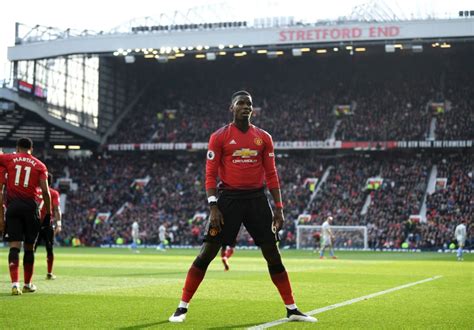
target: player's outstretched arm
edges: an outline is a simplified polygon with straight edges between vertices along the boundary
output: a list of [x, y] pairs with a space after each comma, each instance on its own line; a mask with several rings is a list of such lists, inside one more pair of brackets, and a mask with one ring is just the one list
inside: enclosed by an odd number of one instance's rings
[[283, 227], [284, 221], [283, 205], [281, 197], [281, 193], [280, 188], [274, 188], [270, 190], [270, 192], [272, 196], [276, 207], [274, 212], [273, 219], [273, 226], [275, 229], [275, 231], [278, 231]]

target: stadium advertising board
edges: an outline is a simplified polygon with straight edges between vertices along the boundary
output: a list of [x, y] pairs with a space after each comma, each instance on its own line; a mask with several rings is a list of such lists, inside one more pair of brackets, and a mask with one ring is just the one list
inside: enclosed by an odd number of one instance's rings
[[[472, 148], [474, 140], [462, 140], [418, 141], [333, 141], [329, 140], [327, 141], [276, 141], [274, 144], [276, 150], [298, 150], [302, 149], [306, 150], [335, 149], [362, 150], [376, 150], [422, 148]], [[207, 150], [207, 143], [202, 142], [196, 143], [147, 143], [125, 144], [108, 144], [106, 147], [108, 151], [142, 151], [165, 150]]]

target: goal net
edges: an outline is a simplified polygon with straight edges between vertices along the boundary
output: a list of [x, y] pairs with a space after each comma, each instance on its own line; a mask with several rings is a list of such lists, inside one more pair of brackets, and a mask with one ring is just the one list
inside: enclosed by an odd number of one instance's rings
[[[368, 249], [368, 232], [366, 226], [330, 226], [335, 238], [333, 245], [334, 248], [347, 249]], [[321, 230], [321, 226], [317, 225], [297, 225], [296, 237], [297, 249], [308, 249], [319, 248], [322, 241]]]

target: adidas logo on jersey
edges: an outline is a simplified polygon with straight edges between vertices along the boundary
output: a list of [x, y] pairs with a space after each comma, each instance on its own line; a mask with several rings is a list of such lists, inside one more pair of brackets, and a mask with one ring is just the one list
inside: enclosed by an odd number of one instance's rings
[[229, 144], [237, 144], [235, 140], [233, 140], [235, 139], [231, 140]]

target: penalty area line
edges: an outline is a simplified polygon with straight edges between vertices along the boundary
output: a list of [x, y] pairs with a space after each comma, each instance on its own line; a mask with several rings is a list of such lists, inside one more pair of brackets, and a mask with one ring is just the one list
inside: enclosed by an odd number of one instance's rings
[[[361, 301], [366, 300], [382, 295], [396, 291], [414, 286], [420, 284], [435, 280], [441, 278], [442, 276], [438, 275], [433, 277], [399, 286], [389, 289], [367, 295], [356, 298], [335, 304], [324, 307], [310, 311], [304, 314], [313, 315], [318, 314], [341, 307], [353, 304]], [[285, 323], [290, 322], [287, 318], [277, 320], [252, 327], [248, 328], [250, 330], [264, 329], [268, 328]]]

